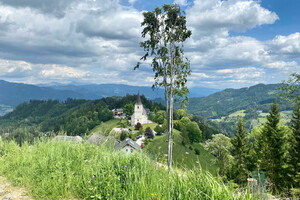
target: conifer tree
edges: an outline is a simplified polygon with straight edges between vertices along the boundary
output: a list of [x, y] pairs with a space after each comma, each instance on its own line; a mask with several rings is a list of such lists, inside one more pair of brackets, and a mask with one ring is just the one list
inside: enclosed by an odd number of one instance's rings
[[238, 184], [246, 183], [248, 175], [248, 170], [247, 168], [248, 164], [249, 146], [249, 142], [246, 131], [244, 127], [243, 117], [240, 117], [237, 125], [237, 129], [235, 135], [235, 136], [231, 141], [233, 146], [232, 155], [234, 158], [234, 164], [233, 168], [235, 180]]
[[284, 168], [285, 162], [283, 145], [284, 145], [283, 131], [279, 128], [280, 116], [277, 100], [271, 105], [271, 109], [267, 117], [267, 121], [264, 126], [262, 133], [262, 137], [264, 142], [264, 147], [265, 151], [263, 157], [261, 159], [262, 163], [262, 167], [266, 170], [266, 175], [269, 181], [273, 183], [272, 188], [273, 192], [277, 190], [281, 190], [284, 185], [285, 181], [285, 175], [286, 170]]
[[293, 187], [300, 187], [300, 103], [298, 103], [295, 107], [295, 108], [291, 122], [292, 135], [290, 145], [291, 146], [290, 151], [290, 163], [292, 170]]

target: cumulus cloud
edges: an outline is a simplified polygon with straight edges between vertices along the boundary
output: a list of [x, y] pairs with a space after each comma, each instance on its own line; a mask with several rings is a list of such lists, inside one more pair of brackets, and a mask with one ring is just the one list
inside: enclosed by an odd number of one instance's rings
[[287, 58], [300, 58], [300, 32], [296, 32], [296, 33], [285, 36], [279, 35], [269, 42], [270, 53], [278, 55], [283, 55]]
[[271, 24], [275, 22], [279, 18], [275, 13], [268, 10], [260, 6], [260, 5], [257, 1], [249, 0], [229, 0], [225, 1], [217, 0], [194, 0], [194, 6], [187, 11], [188, 24], [195, 30], [199, 31], [198, 35], [207, 35], [216, 34], [226, 36], [228, 33], [228, 31], [243, 31], [265, 24]]
[[[143, 19], [142, 12], [134, 7], [136, 0], [127, 0], [130, 6], [121, 5], [119, 0], [26, 0], [0, 0], [0, 78], [20, 80], [24, 82], [37, 83], [56, 81], [63, 82], [79, 81], [87, 83], [121, 83], [135, 85], [151, 85], [153, 81], [153, 73], [148, 65], [134, 72], [133, 67], [143, 54], [142, 50], [139, 46], [141, 28], [140, 24]], [[238, 36], [232, 36], [231, 32], [243, 32], [258, 26], [273, 23], [280, 18], [273, 12], [262, 7], [259, 1], [249, 0], [195, 0], [191, 5], [185, 0], [175, 0], [174, 2], [189, 7], [186, 11], [188, 28], [192, 30], [192, 36], [185, 45], [185, 52], [191, 61], [192, 75], [189, 80], [191, 85], [203, 85], [213, 87], [239, 87], [261, 82], [272, 82], [275, 77], [280, 81], [299, 68], [299, 64], [291, 59], [300, 59], [300, 33], [296, 33], [286, 36], [279, 36], [267, 41], [261, 41], [252, 37]]]

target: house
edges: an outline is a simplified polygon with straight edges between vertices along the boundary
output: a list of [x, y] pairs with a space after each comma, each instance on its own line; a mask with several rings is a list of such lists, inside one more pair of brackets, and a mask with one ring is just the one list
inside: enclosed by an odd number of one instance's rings
[[123, 114], [123, 109], [113, 109], [112, 111], [114, 114], [114, 116], [122, 116]]
[[77, 142], [79, 143], [83, 141], [82, 137], [78, 136], [57, 136], [51, 141], [64, 141]]
[[148, 120], [148, 117], [146, 109], [143, 108], [145, 107], [143, 107], [139, 93], [138, 91], [137, 100], [134, 107], [134, 112], [132, 116], [131, 117], [131, 125], [133, 126], [137, 124], [138, 123], [143, 124], [147, 123], [151, 123], [152, 122]]
[[122, 150], [126, 152], [127, 153], [131, 153], [136, 150], [140, 150], [142, 148], [139, 145], [129, 138], [126, 139], [115, 146], [115, 150]]

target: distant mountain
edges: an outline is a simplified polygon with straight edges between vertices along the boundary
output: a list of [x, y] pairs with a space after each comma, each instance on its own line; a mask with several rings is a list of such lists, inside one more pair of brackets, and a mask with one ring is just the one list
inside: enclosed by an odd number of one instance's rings
[[281, 110], [288, 110], [293, 109], [276, 95], [280, 93], [278, 89], [279, 85], [277, 84], [259, 84], [254, 86], [237, 89], [226, 89], [222, 91], [215, 93], [205, 97], [195, 98], [191, 98], [187, 107], [189, 113], [200, 116], [202, 116], [209, 119], [218, 118], [225, 116], [240, 110], [248, 110], [246, 111], [255, 110], [261, 110], [265, 112], [268, 112], [272, 103], [277, 99], [280, 105]]
[[82, 96], [81, 94], [74, 91], [66, 90], [57, 90], [50, 88], [44, 87], [40, 87], [32, 85], [19, 83], [13, 83], [0, 80], [0, 104], [8, 105], [14, 107], [21, 103], [25, 101], [29, 101], [30, 99], [43, 100], [51, 99], [64, 100], [68, 98], [68, 97], [73, 98], [81, 98]]
[[[68, 98], [83, 99], [91, 100], [98, 99], [106, 97], [115, 96], [124, 96], [128, 94], [132, 95], [137, 93], [138, 91], [142, 94], [147, 98], [152, 100], [155, 99], [163, 99], [164, 94], [164, 90], [160, 88], [153, 91], [151, 87], [139, 86], [132, 86], [121, 84], [94, 84], [82, 85], [74, 83], [70, 85], [66, 85], [58, 83], [52, 83], [48, 85], [45, 84], [41, 85], [32, 85], [20, 83], [13, 83], [1, 80], [0, 81], [0, 104], [6, 105], [14, 107], [23, 102], [31, 99], [38, 100], [56, 99], [62, 101]], [[190, 96], [193, 97], [197, 97], [209, 95], [218, 90], [214, 89], [198, 87], [190, 88], [191, 91]]]

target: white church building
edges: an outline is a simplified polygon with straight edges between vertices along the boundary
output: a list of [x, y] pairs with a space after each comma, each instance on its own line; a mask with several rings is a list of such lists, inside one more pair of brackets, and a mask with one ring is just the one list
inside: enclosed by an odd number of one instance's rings
[[142, 124], [149, 123], [151, 123], [150, 119], [149, 121], [148, 118], [147, 113], [142, 104], [139, 93], [138, 91], [137, 100], [137, 101], [134, 107], [134, 112], [132, 116], [131, 117], [131, 125], [133, 126], [137, 124], [138, 122]]

